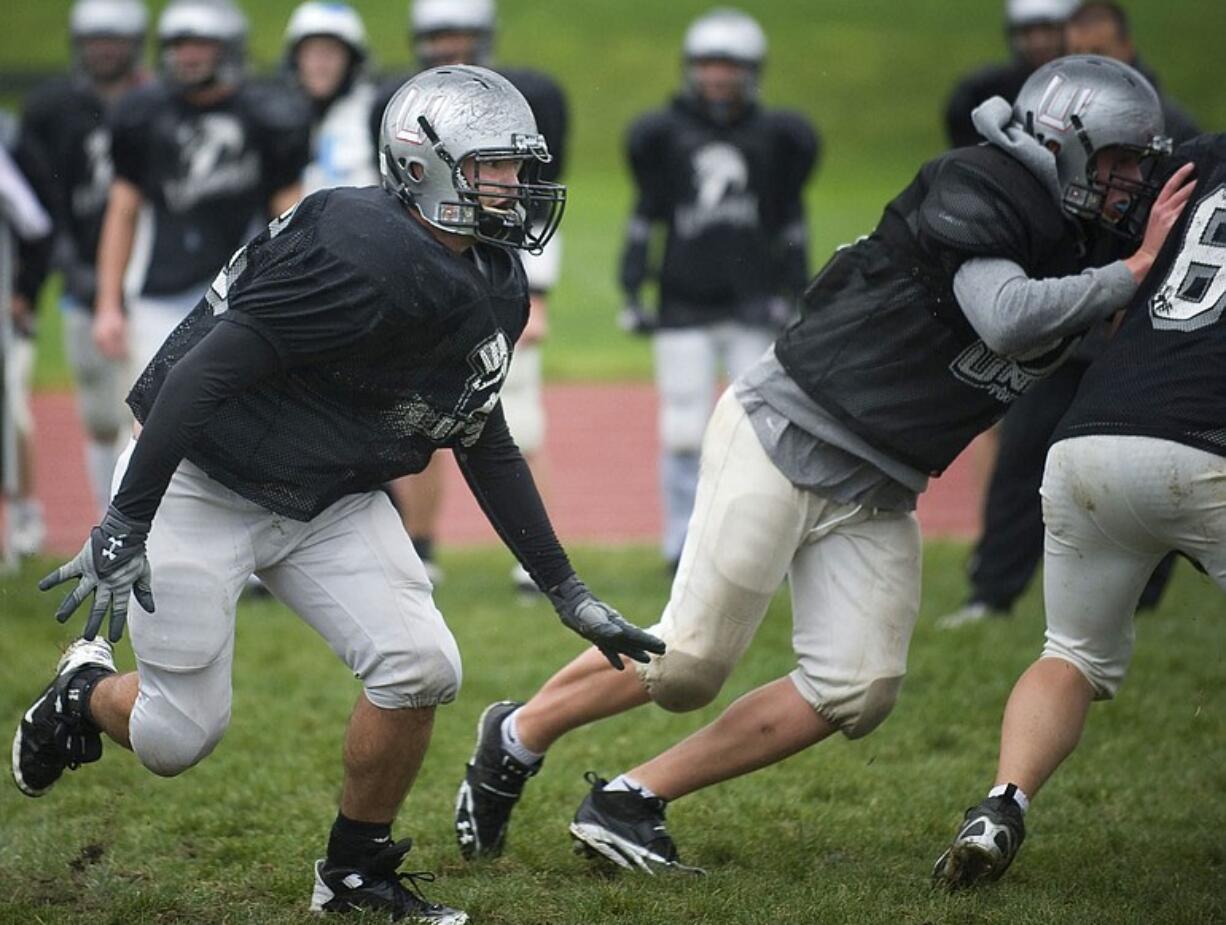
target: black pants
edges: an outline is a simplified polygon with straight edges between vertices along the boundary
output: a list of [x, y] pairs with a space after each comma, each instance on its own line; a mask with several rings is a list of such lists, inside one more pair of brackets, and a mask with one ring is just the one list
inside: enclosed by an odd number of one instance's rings
[[[1061, 366], [1052, 376], [1037, 383], [1013, 404], [1001, 422], [996, 462], [987, 488], [982, 531], [970, 563], [971, 600], [1006, 612], [1024, 592], [1042, 559], [1044, 538], [1040, 490], [1046, 455], [1053, 432], [1071, 403], [1089, 363], [1074, 359]], [[1140, 609], [1155, 607], [1171, 574], [1174, 556], [1169, 554], [1156, 568], [1140, 599]]]

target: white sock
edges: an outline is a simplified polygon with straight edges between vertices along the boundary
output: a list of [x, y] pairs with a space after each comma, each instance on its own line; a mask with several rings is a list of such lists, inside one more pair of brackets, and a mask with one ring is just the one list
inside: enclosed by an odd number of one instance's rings
[[532, 766], [540, 762], [544, 756], [543, 753], [535, 752], [525, 746], [519, 736], [517, 725], [517, 717], [518, 709], [505, 718], [501, 726], [502, 748], [523, 765]]
[[[1015, 785], [1014, 786], [1013, 800], [1017, 803], [1023, 814], [1028, 810], [1030, 800], [1023, 790]], [[1006, 784], [1000, 784], [991, 788], [988, 795], [989, 798], [1003, 795], [1010, 785]]]
[[649, 798], [657, 796], [652, 790], [628, 775], [622, 773], [608, 783], [604, 788], [605, 792], [616, 791], [625, 791], [638, 793], [644, 797]]
[[116, 440], [105, 442], [89, 439], [86, 446], [86, 460], [91, 487], [100, 518], [107, 509], [110, 501], [111, 483], [115, 467], [121, 452], [120, 442]]

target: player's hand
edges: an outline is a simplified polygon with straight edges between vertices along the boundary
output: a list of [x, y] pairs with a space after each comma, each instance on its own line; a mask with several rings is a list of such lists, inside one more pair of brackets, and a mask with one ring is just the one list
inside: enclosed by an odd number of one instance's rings
[[1181, 167], [1167, 180], [1151, 208], [1140, 248], [1125, 263], [1139, 284], [1145, 277], [1195, 189], [1194, 164], [1188, 163]]
[[42, 579], [37, 586], [43, 592], [75, 577], [80, 581], [57, 609], [54, 617], [63, 624], [92, 591], [96, 595], [82, 636], [89, 641], [96, 636], [109, 609], [111, 613], [107, 636], [112, 643], [120, 641], [126, 620], [130, 595], [134, 594], [143, 608], [151, 613], [155, 610], [151, 587], [151, 569], [146, 557], [145, 542], [151, 525], [127, 519], [112, 506], [108, 510], [101, 524], [93, 528], [89, 538], [75, 558]]
[[666, 645], [660, 640], [624, 620], [618, 612], [595, 597], [577, 576], [572, 576], [546, 593], [565, 625], [596, 646], [616, 670], [623, 670], [624, 666], [620, 656], [625, 655], [639, 662], [648, 663], [650, 654], [662, 655]]
[[633, 300], [626, 302], [619, 314], [618, 322], [621, 329], [627, 333], [635, 335], [647, 335], [653, 332], [657, 326], [656, 320], [640, 302]]
[[95, 344], [105, 358], [118, 361], [126, 359], [128, 350], [127, 340], [128, 336], [126, 318], [121, 309], [104, 309], [100, 307], [95, 311], [92, 333]]

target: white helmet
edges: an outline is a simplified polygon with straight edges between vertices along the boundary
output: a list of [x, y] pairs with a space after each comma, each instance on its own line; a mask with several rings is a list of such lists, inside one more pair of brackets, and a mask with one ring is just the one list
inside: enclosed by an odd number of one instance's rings
[[410, 37], [414, 46], [414, 54], [424, 67], [430, 67], [439, 62], [432, 61], [429, 49], [429, 39], [438, 33], [451, 32], [466, 32], [475, 34], [476, 43], [473, 64], [487, 66], [492, 58], [493, 40], [496, 23], [495, 0], [411, 0], [408, 21]]
[[368, 53], [367, 33], [362, 18], [353, 7], [341, 2], [325, 2], [321, 0], [309, 0], [295, 8], [287, 24], [284, 41], [287, 55], [292, 55], [298, 44], [308, 37], [319, 36], [331, 37], [345, 44], [358, 62], [364, 61]]
[[[522, 94], [502, 76], [482, 67], [461, 65], [436, 68], [418, 73], [399, 88], [384, 110], [380, 134], [380, 160], [383, 185], [433, 227], [485, 241], [539, 253], [556, 230], [565, 205], [566, 187], [534, 178], [537, 168], [551, 159], [544, 137], [538, 133], [533, 114]], [[479, 180], [481, 163], [510, 159], [524, 161], [520, 184], [498, 188], [498, 194], [514, 203], [507, 208], [493, 208], [477, 195], [476, 182], [486, 194], [495, 185]], [[466, 161], [473, 164], [474, 182], [467, 180], [462, 169]]]
[[199, 39], [218, 42], [222, 49], [218, 66], [211, 76], [197, 85], [182, 89], [196, 89], [216, 83], [236, 83], [241, 80], [244, 68], [247, 21], [240, 9], [229, 0], [172, 0], [159, 17], [157, 28], [160, 61], [163, 78], [172, 84], [177, 83], [169, 57], [169, 45], [181, 39]]
[[1039, 24], [1061, 24], [1068, 20], [1079, 4], [1078, 0], [1006, 0], [1005, 11], [1006, 27], [1011, 30]]
[[[1172, 150], [1171, 140], [1164, 135], [1164, 116], [1159, 98], [1153, 87], [1138, 71], [1114, 59], [1089, 54], [1059, 58], [1035, 70], [1021, 89], [1014, 104], [1014, 122], [1054, 154], [1063, 210], [1073, 218], [1099, 223], [1133, 237], [1141, 230], [1137, 221], [1158, 191], [1155, 184], [1113, 176], [1103, 183], [1096, 177], [1095, 156], [1106, 148], [1120, 148], [1134, 152], [1141, 160], [1151, 162]], [[1129, 211], [1120, 222], [1102, 217], [1102, 206], [1110, 189], [1128, 192], [1131, 202]]]
[[[88, 70], [80, 48], [80, 42], [92, 38], [126, 38], [132, 43], [131, 54], [118, 64], [124, 74], [131, 72], [139, 61], [148, 25], [148, 12], [142, 0], [76, 0], [71, 10], [69, 20], [69, 33], [73, 51], [74, 64], [80, 72]], [[92, 79], [110, 80], [119, 74], [89, 74]]]
[[[695, 103], [705, 109], [712, 118], [722, 122], [729, 121], [741, 105], [752, 103], [757, 97], [759, 79], [767, 48], [767, 39], [757, 20], [742, 11], [731, 8], [717, 8], [707, 12], [691, 23], [682, 42], [686, 92]], [[734, 62], [745, 67], [744, 76], [738, 91], [739, 103], [711, 103], [704, 99], [696, 71], [697, 62], [714, 59]]]

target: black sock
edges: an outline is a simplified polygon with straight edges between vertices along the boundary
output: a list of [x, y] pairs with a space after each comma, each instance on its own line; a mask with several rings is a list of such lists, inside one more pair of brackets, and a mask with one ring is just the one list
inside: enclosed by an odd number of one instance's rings
[[410, 536], [413, 547], [422, 561], [432, 561], [434, 550], [434, 538], [431, 536], [419, 536]]
[[351, 820], [339, 812], [332, 827], [327, 848], [327, 859], [330, 863], [342, 866], [361, 867], [371, 857], [390, 843], [391, 823], [372, 823]]
[[99, 731], [89, 712], [89, 701], [97, 682], [116, 673], [106, 668], [89, 666], [78, 671], [71, 679], [65, 692], [64, 710], [68, 717], [84, 723], [92, 730]]

